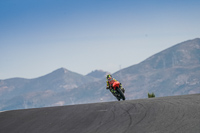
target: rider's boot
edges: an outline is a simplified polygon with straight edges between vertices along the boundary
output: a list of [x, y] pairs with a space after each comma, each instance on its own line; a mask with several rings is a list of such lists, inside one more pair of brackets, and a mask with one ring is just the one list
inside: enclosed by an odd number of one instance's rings
[[125, 88], [121, 88], [122, 92], [125, 93]]
[[125, 89], [123, 88], [121, 83], [120, 82], [120, 87], [123, 93], [125, 93]]

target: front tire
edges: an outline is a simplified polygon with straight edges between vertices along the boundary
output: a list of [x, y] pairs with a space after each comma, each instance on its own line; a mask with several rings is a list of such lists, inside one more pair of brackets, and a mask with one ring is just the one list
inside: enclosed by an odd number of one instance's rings
[[124, 99], [125, 101], [125, 97], [123, 93], [120, 88], [116, 88], [117, 91], [120, 95], [123, 101]]

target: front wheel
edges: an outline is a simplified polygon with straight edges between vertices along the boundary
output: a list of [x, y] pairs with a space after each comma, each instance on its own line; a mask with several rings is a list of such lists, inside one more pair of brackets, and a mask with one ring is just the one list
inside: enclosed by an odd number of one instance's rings
[[116, 88], [117, 91], [120, 95], [123, 101], [124, 99], [125, 101], [125, 97], [123, 93], [120, 88]]

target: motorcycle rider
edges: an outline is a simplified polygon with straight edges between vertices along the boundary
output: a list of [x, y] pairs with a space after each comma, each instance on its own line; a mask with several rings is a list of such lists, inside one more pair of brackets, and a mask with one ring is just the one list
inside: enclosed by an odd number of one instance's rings
[[[106, 89], [110, 89], [110, 90], [113, 93], [117, 92], [112, 88], [112, 84], [118, 80], [114, 79], [114, 78], [112, 78], [112, 75], [108, 74], [106, 78], [107, 78], [107, 81], [106, 82], [107, 82], [107, 86]], [[122, 87], [122, 84], [120, 83], [120, 88], [124, 94], [125, 93], [125, 89]], [[111, 89], [110, 88], [111, 88]]]

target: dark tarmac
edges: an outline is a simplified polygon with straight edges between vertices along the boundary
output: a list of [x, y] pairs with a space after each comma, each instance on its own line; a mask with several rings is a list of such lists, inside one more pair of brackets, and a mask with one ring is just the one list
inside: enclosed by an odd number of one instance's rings
[[144, 99], [116, 102], [89, 104], [66, 106], [52, 107], [32, 109], [10, 111], [0, 112], [0, 133], [200, 133], [200, 94], [196, 94], [192, 95], [176, 96], [159, 98], [149, 99]]

